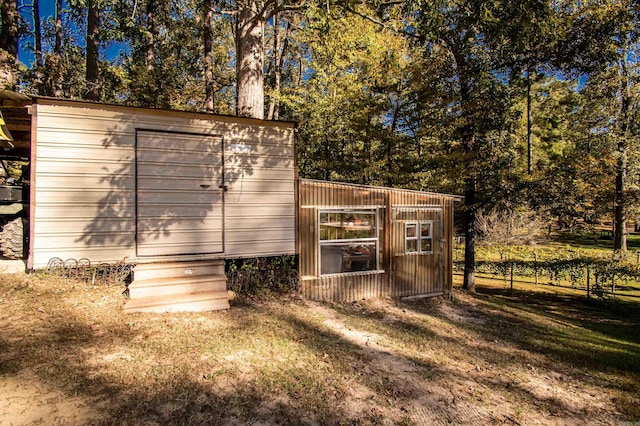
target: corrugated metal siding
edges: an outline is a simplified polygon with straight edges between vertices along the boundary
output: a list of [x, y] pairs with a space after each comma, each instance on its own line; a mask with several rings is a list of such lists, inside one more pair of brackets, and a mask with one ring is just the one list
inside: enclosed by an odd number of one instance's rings
[[[36, 184], [32, 259], [34, 268], [43, 267], [53, 256], [65, 259], [86, 257], [94, 261], [116, 262], [125, 258], [134, 259], [136, 255], [135, 168], [135, 130], [153, 130], [223, 136], [229, 192], [225, 196], [225, 257], [246, 257], [295, 253], [295, 186], [294, 129], [290, 123], [259, 124], [249, 120], [190, 113], [171, 112], [44, 99], [39, 99], [36, 108], [36, 157], [33, 162]], [[232, 152], [233, 144], [249, 147], [250, 153]]]
[[[317, 181], [301, 179], [299, 185], [299, 258], [302, 294], [307, 298], [322, 300], [349, 301], [386, 295], [405, 296], [448, 293], [451, 289], [453, 220], [454, 196], [414, 191]], [[375, 272], [318, 277], [318, 240], [317, 231], [318, 209], [359, 207], [378, 207], [382, 215], [380, 219], [381, 232], [379, 239], [381, 246], [381, 271]], [[394, 256], [404, 252], [404, 228], [401, 222], [392, 222], [391, 209], [404, 206], [438, 207], [442, 209], [441, 227], [433, 239], [434, 246], [444, 239], [440, 254], [428, 255]], [[433, 220], [431, 213], [415, 213], [416, 219]], [[407, 274], [407, 270], [412, 270], [410, 279], [396, 274]], [[398, 287], [395, 280], [412, 283]]]
[[[443, 279], [444, 256], [443, 251], [446, 246], [440, 242], [444, 237], [442, 232], [443, 226], [443, 207], [411, 207], [409, 208], [392, 208], [393, 234], [393, 279], [394, 283], [392, 296], [407, 296], [421, 294], [430, 294], [443, 293], [445, 289], [445, 283]], [[415, 223], [419, 224], [427, 221], [432, 223], [432, 253], [426, 254], [404, 254], [404, 241], [405, 223]]]

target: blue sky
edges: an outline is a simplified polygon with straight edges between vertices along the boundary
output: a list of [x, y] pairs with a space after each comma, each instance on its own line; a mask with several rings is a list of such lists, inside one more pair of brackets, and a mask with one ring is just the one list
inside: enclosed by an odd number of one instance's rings
[[[20, 37], [19, 53], [18, 54], [20, 61], [28, 66], [32, 66], [35, 60], [35, 56], [32, 48], [33, 44], [33, 40], [32, 36]], [[45, 21], [50, 18], [53, 18], [55, 14], [55, 0], [40, 0], [40, 17], [41, 21]], [[116, 57], [122, 52], [128, 50], [125, 44], [113, 42], [101, 51], [101, 55], [110, 59]], [[22, 17], [28, 24], [29, 29], [33, 30], [33, 19], [31, 7], [23, 6], [20, 11]], [[79, 41], [82, 48], [84, 48], [84, 41], [82, 36]], [[63, 14], [68, 2], [63, 0]], [[79, 31], [80, 35], [84, 33], [84, 28]], [[43, 40], [43, 46], [47, 45]], [[44, 46], [42, 50], [47, 50]]]

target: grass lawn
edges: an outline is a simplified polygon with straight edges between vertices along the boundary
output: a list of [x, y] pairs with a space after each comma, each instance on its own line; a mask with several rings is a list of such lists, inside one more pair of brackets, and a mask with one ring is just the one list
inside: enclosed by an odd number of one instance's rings
[[[598, 250], [613, 251], [613, 237], [609, 234], [603, 235], [602, 233], [594, 232], [592, 233], [586, 233], [579, 235], [569, 233], [556, 236], [554, 240], [560, 243], [571, 245], [573, 247], [588, 251], [591, 250]], [[627, 236], [627, 247], [629, 251], [634, 252], [640, 250], [640, 233], [629, 233]]]
[[608, 424], [640, 420], [640, 302], [588, 301], [577, 294], [527, 290], [516, 285], [513, 293], [502, 287], [502, 282], [480, 280], [476, 296], [455, 290], [453, 301], [440, 298], [412, 301], [383, 299], [349, 304], [326, 304], [304, 301], [295, 296], [263, 299], [235, 299], [229, 312], [158, 314], [122, 314], [122, 287], [95, 287], [82, 283], [39, 275], [0, 276], [0, 425], [21, 424], [352, 424]]

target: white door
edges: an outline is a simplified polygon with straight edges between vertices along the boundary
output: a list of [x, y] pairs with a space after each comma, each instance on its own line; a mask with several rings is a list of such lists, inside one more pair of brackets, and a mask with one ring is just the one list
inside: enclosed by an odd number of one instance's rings
[[224, 193], [220, 187], [223, 182], [223, 149], [222, 138], [214, 136], [150, 131], [137, 131], [136, 155], [137, 229], [137, 256], [183, 255], [217, 253], [223, 252], [223, 213]]

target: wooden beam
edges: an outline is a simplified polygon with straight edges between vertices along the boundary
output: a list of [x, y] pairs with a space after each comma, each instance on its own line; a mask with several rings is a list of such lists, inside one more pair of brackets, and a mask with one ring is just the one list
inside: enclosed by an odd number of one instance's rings
[[1, 105], [4, 107], [19, 108], [25, 108], [31, 105], [31, 103], [21, 100], [3, 100]]
[[31, 125], [29, 124], [8, 123], [7, 123], [7, 127], [8, 127], [10, 131], [23, 131], [27, 132], [31, 130]]

